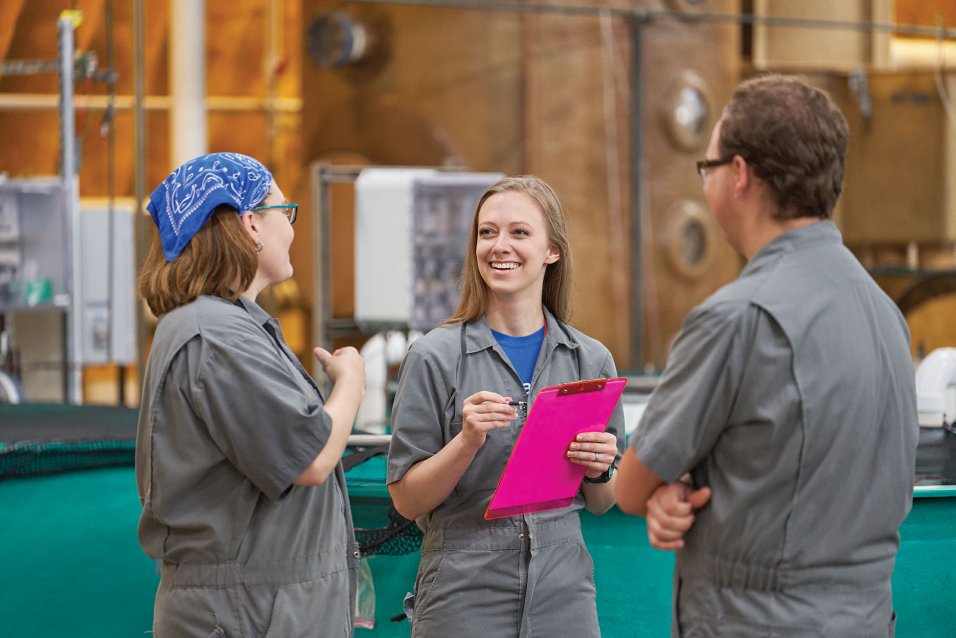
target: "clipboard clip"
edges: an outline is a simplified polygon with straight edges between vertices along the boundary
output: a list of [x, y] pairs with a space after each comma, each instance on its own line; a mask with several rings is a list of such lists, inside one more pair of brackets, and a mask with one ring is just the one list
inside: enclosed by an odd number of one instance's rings
[[602, 379], [593, 379], [567, 383], [559, 385], [558, 396], [564, 396], [584, 393], [589, 392], [602, 391], [607, 383], [608, 379], [600, 378]]

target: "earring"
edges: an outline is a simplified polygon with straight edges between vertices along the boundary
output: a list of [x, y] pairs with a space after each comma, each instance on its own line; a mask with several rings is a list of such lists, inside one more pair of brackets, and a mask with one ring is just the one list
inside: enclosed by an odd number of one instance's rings
[[255, 246], [256, 253], [260, 253], [262, 251], [263, 247], [261, 240], [257, 240]]

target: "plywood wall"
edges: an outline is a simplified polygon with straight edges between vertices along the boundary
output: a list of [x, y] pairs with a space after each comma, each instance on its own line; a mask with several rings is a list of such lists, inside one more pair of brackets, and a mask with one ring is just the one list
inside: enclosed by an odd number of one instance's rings
[[[292, 253], [299, 288], [310, 302], [315, 254], [311, 239], [309, 166], [316, 161], [402, 165], [457, 165], [508, 173], [537, 172], [554, 184], [568, 209], [578, 265], [575, 324], [610, 345], [622, 368], [659, 367], [686, 311], [739, 270], [740, 262], [726, 247], [709, 219], [692, 167], [705, 145], [675, 146], [661, 118], [686, 72], [705, 82], [712, 110], [709, 128], [739, 75], [742, 48], [741, 29], [731, 23], [694, 22], [694, 12], [733, 14], [741, 10], [738, 0], [579, 0], [574, 6], [678, 12], [641, 30], [641, 51], [635, 51], [634, 25], [621, 17], [451, 9], [428, 6], [358, 3], [330, 0], [206, 0], [209, 150], [235, 150], [259, 157], [271, 166], [286, 193], [304, 204]], [[56, 18], [63, 9], [78, 8], [85, 17], [76, 34], [78, 51], [96, 51], [102, 68], [107, 66], [107, 35], [113, 35], [119, 106], [115, 119], [115, 165], [110, 176], [108, 140], [100, 135], [106, 86], [82, 82], [77, 88], [77, 129], [81, 143], [81, 195], [106, 196], [112, 183], [116, 197], [132, 196], [135, 161], [130, 97], [133, 92], [133, 2], [114, 0], [43, 2], [6, 0], [0, 4], [0, 60], [56, 58]], [[58, 171], [57, 79], [52, 76], [0, 77], [0, 99], [18, 95], [30, 106], [0, 109], [0, 171], [12, 176], [52, 174]], [[147, 112], [147, 189], [169, 172], [168, 2], [144, 2]], [[308, 31], [315, 17], [339, 10], [367, 23], [379, 36], [377, 52], [365, 63], [332, 70], [320, 68], [307, 57]], [[896, 0], [891, 14], [901, 23], [953, 23], [956, 1]], [[680, 256], [698, 240], [706, 243], [707, 268], [687, 268]], [[341, 270], [340, 308], [349, 311], [348, 271]], [[678, 222], [700, 214], [701, 226], [685, 237]], [[630, 258], [640, 254], [640, 281], [631, 280]], [[270, 28], [280, 43], [274, 59], [268, 51]], [[341, 244], [335, 259], [349, 260], [348, 245]], [[565, 1], [536, 0], [537, 5], [568, 5]], [[643, 93], [635, 94], [634, 77], [642, 77]], [[631, 144], [640, 137], [642, 147], [632, 154]], [[641, 136], [635, 136], [635, 113], [639, 119]], [[347, 218], [332, 223], [347, 230]], [[271, 96], [280, 107], [268, 111]]]
[[894, 5], [895, 21], [900, 24], [942, 26], [951, 30], [956, 24], [956, 2], [952, 0], [895, 0]]
[[[667, 266], [679, 238], [668, 235], [673, 206], [688, 199], [703, 207], [694, 161], [703, 155], [710, 129], [737, 77], [739, 38], [736, 26], [699, 24], [680, 16], [646, 24], [640, 52], [634, 50], [636, 23], [618, 15], [483, 11], [428, 7], [337, 3], [312, 5], [312, 19], [338, 10], [380, 34], [380, 49], [366, 61], [332, 70], [305, 64], [303, 79], [305, 161], [331, 161], [345, 153], [362, 163], [402, 165], [461, 165], [473, 170], [539, 174], [555, 187], [568, 211], [576, 265], [575, 325], [609, 345], [621, 369], [659, 368], [687, 310], [736, 274], [739, 264], [710, 223], [705, 229], [708, 266], [693, 273], [675, 272]], [[706, 86], [711, 110], [698, 143], [675, 150], [662, 130], [663, 103], [681, 71], [693, 70]], [[735, 2], [712, 0], [708, 2], [643, 2], [640, 7], [659, 11], [672, 10], [733, 12]], [[333, 306], [350, 308], [348, 282], [333, 278]], [[647, 220], [637, 248], [631, 244], [634, 218]], [[332, 210], [332, 233], [352, 213], [346, 208]], [[632, 254], [644, 255], [638, 287], [632, 279]], [[583, 6], [634, 8], [634, 2], [583, 2]], [[648, 82], [642, 90], [635, 87], [635, 58]], [[634, 156], [635, 126], [645, 132]], [[645, 107], [636, 124], [633, 119], [637, 102]], [[641, 305], [631, 304], [634, 293], [643, 296]], [[332, 245], [349, 245], [349, 238], [343, 236]], [[639, 181], [641, 203], [633, 201]]]
[[[268, 161], [283, 181], [296, 188], [301, 172], [297, 146], [298, 108], [286, 109], [277, 119], [274, 135], [269, 132], [269, 116], [264, 107], [272, 83], [276, 95], [298, 101], [301, 57], [300, 2], [284, 1], [279, 17], [281, 69], [269, 64], [266, 46], [270, 0], [245, 0], [238, 2], [206, 1], [207, 95], [210, 99], [208, 142], [210, 151], [232, 150], [247, 153]], [[113, 67], [118, 73], [114, 180], [116, 196], [132, 196], [135, 160], [131, 100], [133, 93], [133, 2], [114, 0], [79, 0], [75, 2], [3, 2], [0, 6], [0, 53], [5, 60], [54, 60], [57, 55], [57, 18], [62, 10], [76, 8], [84, 17], [76, 32], [76, 51], [96, 53], [100, 68], [108, 67], [108, 10], [112, 10]], [[56, 75], [0, 76], [0, 95], [24, 100], [23, 108], [0, 107], [0, 127], [4, 142], [0, 149], [0, 171], [12, 177], [56, 174], [60, 168], [57, 107], [58, 83]], [[145, 72], [144, 84], [147, 101], [147, 189], [151, 189], [169, 173], [168, 60], [169, 2], [144, 2]], [[81, 154], [79, 167], [81, 196], [105, 196], [109, 194], [108, 139], [101, 134], [107, 85], [85, 80], [76, 86], [76, 127]]]

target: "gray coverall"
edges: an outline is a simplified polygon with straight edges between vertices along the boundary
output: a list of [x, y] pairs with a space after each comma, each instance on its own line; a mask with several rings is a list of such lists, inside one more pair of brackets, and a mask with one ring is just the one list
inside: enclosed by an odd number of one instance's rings
[[639, 459], [660, 478], [671, 483], [690, 470], [697, 486], [711, 486], [712, 500], [698, 515], [676, 558], [674, 636], [889, 636], [894, 626], [890, 580], [899, 543], [898, 528], [910, 509], [918, 433], [914, 373], [905, 321], [894, 303], [881, 290], [842, 243], [840, 233], [830, 221], [823, 221], [786, 233], [769, 243], [748, 263], [737, 280], [721, 289], [692, 312], [674, 345], [667, 368], [631, 440]]
[[[578, 511], [585, 505], [582, 493], [565, 509], [487, 521], [482, 517], [525, 420], [519, 415], [510, 428], [492, 431], [446, 502], [416, 521], [425, 533], [415, 591], [412, 637], [500, 638], [509, 637], [599, 636], [592, 562], [582, 540]], [[522, 383], [482, 317], [466, 326], [439, 327], [413, 343], [402, 364], [399, 385], [393, 409], [393, 435], [388, 458], [388, 483], [399, 480], [411, 466], [439, 452], [462, 428], [462, 401], [482, 389], [518, 399], [525, 397]], [[532, 379], [531, 398], [543, 387], [588, 378], [617, 376], [613, 360], [605, 346], [568, 326], [562, 325], [545, 309], [547, 329]], [[619, 450], [623, 448], [624, 424], [622, 406], [617, 404], [607, 429], [618, 437]]]
[[154, 615], [155, 638], [351, 636], [357, 552], [341, 466], [321, 486], [293, 486], [293, 482], [324, 448], [332, 425], [317, 388], [284, 341], [277, 322], [255, 303], [204, 296], [163, 316], [157, 326], [146, 374], [137, 434], [136, 478], [143, 511], [139, 526], [140, 543], [148, 555], [162, 561]]

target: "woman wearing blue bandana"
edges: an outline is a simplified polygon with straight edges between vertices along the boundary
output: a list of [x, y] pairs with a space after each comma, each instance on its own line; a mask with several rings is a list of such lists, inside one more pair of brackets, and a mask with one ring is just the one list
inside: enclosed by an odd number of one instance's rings
[[326, 399], [284, 341], [278, 322], [254, 302], [260, 291], [293, 275], [289, 256], [297, 205], [288, 203], [267, 169], [253, 158], [233, 153], [217, 153], [195, 158], [175, 170], [152, 194], [147, 207], [159, 231], [140, 276], [139, 290], [159, 320], [145, 374], [137, 437], [136, 474], [142, 509], [138, 537], [146, 553], [161, 562], [161, 577], [154, 608], [154, 636], [180, 638], [218, 636], [351, 636], [357, 554], [340, 459], [364, 390], [364, 364], [354, 347], [330, 353], [318, 347], [314, 352], [334, 386]]

